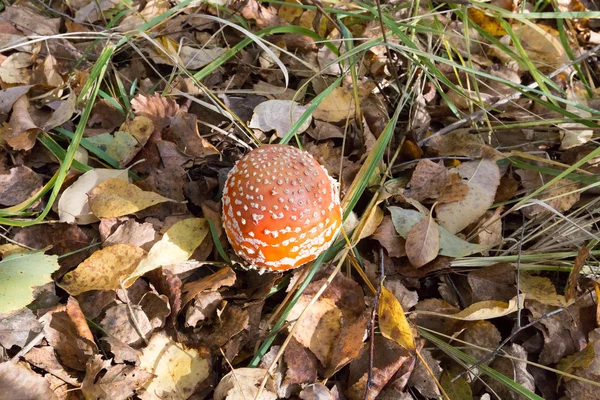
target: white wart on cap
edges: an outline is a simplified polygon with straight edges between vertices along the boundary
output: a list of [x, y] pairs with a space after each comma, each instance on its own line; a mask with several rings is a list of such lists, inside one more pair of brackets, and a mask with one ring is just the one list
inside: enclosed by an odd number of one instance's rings
[[235, 252], [255, 268], [278, 271], [296, 268], [314, 259], [333, 242], [341, 226], [342, 216], [337, 182], [329, 176], [327, 172], [309, 153], [288, 145], [265, 145], [246, 154], [229, 173], [223, 192], [223, 221], [227, 237]]

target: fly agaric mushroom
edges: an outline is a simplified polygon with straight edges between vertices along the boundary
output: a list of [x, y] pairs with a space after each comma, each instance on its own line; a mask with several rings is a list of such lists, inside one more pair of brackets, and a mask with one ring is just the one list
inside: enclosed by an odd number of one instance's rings
[[342, 223], [342, 213], [339, 200], [338, 184], [309, 153], [288, 145], [265, 145], [250, 152], [240, 159], [228, 175], [223, 192], [223, 221], [227, 237], [235, 252], [253, 266], [262, 270], [282, 271], [298, 267], [314, 259], [333, 242]]

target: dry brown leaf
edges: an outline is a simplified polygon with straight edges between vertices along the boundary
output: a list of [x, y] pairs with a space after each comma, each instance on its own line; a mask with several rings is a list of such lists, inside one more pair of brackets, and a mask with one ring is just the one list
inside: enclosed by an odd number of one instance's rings
[[43, 185], [42, 177], [26, 166], [19, 166], [10, 169], [9, 173], [0, 175], [0, 204], [6, 206], [13, 206], [24, 202], [41, 189]]
[[405, 190], [404, 195], [421, 202], [427, 199], [437, 199], [440, 195], [448, 182], [448, 172], [441, 161], [439, 164], [427, 159], [419, 161], [409, 183], [409, 189]]
[[75, 298], [69, 297], [66, 305], [59, 306], [44, 315], [41, 320], [44, 322], [43, 330], [47, 341], [55, 350], [61, 362], [66, 366], [79, 371], [84, 371], [88, 360], [97, 353], [98, 349], [86, 320]]
[[14, 104], [21, 96], [26, 94], [33, 85], [24, 85], [22, 86], [12, 87], [4, 90], [0, 90], [0, 123], [5, 122]]
[[40, 130], [33, 120], [29, 112], [29, 100], [27, 95], [23, 95], [17, 99], [13, 105], [13, 109], [5, 137], [6, 142], [15, 150], [30, 150], [35, 144], [37, 136], [40, 132]]
[[11, 398], [15, 399], [32, 400], [42, 399], [57, 400], [57, 398], [46, 380], [41, 376], [37, 374], [30, 369], [23, 363], [14, 363], [10, 361], [0, 363], [0, 391]]
[[412, 227], [407, 236], [406, 241], [406, 253], [411, 264], [416, 268], [418, 268], [433, 260], [438, 255], [439, 249], [439, 233], [437, 224], [430, 215], [424, 218]]
[[193, 299], [197, 295], [205, 291], [215, 291], [224, 286], [232, 286], [236, 280], [236, 274], [230, 267], [226, 267], [200, 280], [188, 283], [184, 286], [183, 291], [186, 294], [182, 301], [184, 305]]
[[171, 98], [163, 98], [158, 92], [151, 96], [138, 95], [130, 101], [136, 116], [144, 116], [148, 118], [152, 121], [155, 131], [160, 132], [171, 123], [171, 119], [179, 112], [179, 105]]
[[399, 235], [394, 227], [391, 216], [385, 215], [380, 225], [370, 238], [376, 240], [386, 249], [388, 255], [391, 257], [402, 257], [406, 255], [405, 248], [405, 239]]
[[[548, 187], [541, 193], [537, 197], [555, 210], [561, 213], [567, 211], [580, 199], [581, 193], [576, 191], [582, 184], [565, 179], [563, 179]], [[540, 174], [534, 171], [526, 170], [517, 170], [516, 172], [521, 178], [521, 182], [528, 194], [542, 186], [543, 182]], [[546, 208], [538, 204], [533, 203], [521, 209], [525, 216], [530, 218], [544, 212], [549, 212]], [[544, 182], [549, 181], [544, 178]]]
[[14, 313], [8, 315], [0, 314], [0, 343], [4, 348], [9, 349], [13, 346], [23, 347], [39, 333], [41, 332], [42, 328], [37, 318], [29, 308], [22, 308], [22, 309]]
[[221, 379], [214, 392], [214, 400], [232, 400], [245, 399], [268, 400], [275, 400], [278, 398], [277, 393], [273, 379], [269, 377], [260, 397], [257, 397], [258, 389], [261, 385], [263, 379], [268, 373], [266, 369], [258, 368], [237, 368], [230, 372]]
[[588, 247], [580, 247], [577, 255], [575, 258], [573, 267], [570, 273], [565, 293], [565, 299], [567, 303], [571, 300], [575, 298], [577, 294], [577, 286], [581, 272], [590, 253]]
[[95, 355], [86, 366], [86, 375], [81, 385], [81, 389], [86, 399], [100, 399], [123, 400], [129, 399], [133, 396], [135, 391], [141, 387], [154, 376], [152, 374], [140, 368], [129, 365], [111, 365], [111, 360], [102, 360], [101, 355]]
[[565, 306], [567, 303], [565, 297], [557, 294], [556, 289], [552, 282], [549, 278], [531, 275], [529, 272], [521, 272], [519, 277], [520, 281], [520, 290], [526, 294], [527, 298], [539, 301], [543, 304], [561, 307]]
[[192, 114], [186, 113], [179, 111], [176, 115], [172, 117], [170, 127], [163, 132], [163, 139], [175, 142], [182, 153], [189, 156], [201, 158], [212, 155], [218, 155], [219, 151], [205, 139], [201, 136], [198, 130], [197, 116]]

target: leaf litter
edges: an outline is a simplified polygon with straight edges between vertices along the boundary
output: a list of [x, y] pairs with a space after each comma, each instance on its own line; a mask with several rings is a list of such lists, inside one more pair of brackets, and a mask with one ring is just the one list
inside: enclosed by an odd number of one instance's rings
[[[549, 398], [596, 398], [600, 378], [598, 252], [598, 72], [595, 45], [600, 42], [591, 4], [575, 1], [548, 4], [504, 1], [471, 4], [466, 11], [448, 5], [382, 1], [376, 7], [363, 3], [236, 2], [78, 0], [68, 4], [27, 2], [0, 7], [0, 380], [0, 389], [19, 398], [70, 399], [268, 399]], [[307, 150], [338, 182], [347, 218], [337, 244], [316, 263], [283, 274], [252, 270], [232, 251], [222, 226], [221, 190], [232, 166], [248, 151], [260, 145], [284, 142]], [[118, 48], [109, 60], [102, 51]]]

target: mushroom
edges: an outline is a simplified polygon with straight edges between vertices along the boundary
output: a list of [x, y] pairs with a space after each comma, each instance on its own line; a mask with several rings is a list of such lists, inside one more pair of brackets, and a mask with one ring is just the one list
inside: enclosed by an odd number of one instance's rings
[[307, 152], [288, 145], [265, 145], [250, 152], [238, 161], [227, 177], [223, 192], [223, 221], [227, 237], [235, 252], [252, 266], [263, 270], [280, 271], [296, 268], [314, 259], [332, 244], [342, 224], [342, 211], [340, 206], [338, 184], [316, 160]]

